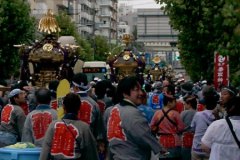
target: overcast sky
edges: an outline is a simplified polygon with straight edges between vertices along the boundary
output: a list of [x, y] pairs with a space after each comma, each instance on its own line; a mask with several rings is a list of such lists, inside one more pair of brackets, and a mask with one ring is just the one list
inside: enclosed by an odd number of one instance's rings
[[133, 8], [160, 8], [159, 4], [155, 4], [157, 3], [153, 0], [119, 0], [119, 3], [125, 2], [130, 5], [133, 5]]

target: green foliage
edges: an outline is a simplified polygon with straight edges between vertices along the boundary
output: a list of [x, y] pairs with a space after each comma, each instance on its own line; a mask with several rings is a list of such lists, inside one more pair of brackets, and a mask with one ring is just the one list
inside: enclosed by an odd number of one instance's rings
[[81, 47], [78, 50], [80, 59], [81, 59], [84, 61], [98, 60], [99, 61], [106, 61], [107, 57], [107, 54], [105, 53], [108, 53], [110, 49], [110, 45], [108, 44], [108, 40], [104, 37], [102, 36], [86, 37], [87, 39], [82, 38], [78, 32], [75, 24], [68, 15], [64, 12], [60, 12], [56, 17], [56, 19], [58, 23], [60, 28], [61, 28], [61, 33], [60, 31], [59, 36], [74, 36], [76, 40], [77, 44]]
[[106, 54], [109, 52], [110, 48], [110, 46], [107, 39], [105, 37], [101, 36], [95, 36], [95, 57], [94, 55], [95, 60], [102, 61], [106, 61], [108, 55]]
[[78, 50], [79, 56], [81, 60], [86, 61], [93, 60], [93, 56], [88, 56], [93, 52], [93, 48], [91, 48], [91, 44], [85, 39], [80, 36], [77, 30], [77, 28], [74, 22], [72, 22], [71, 18], [64, 12], [60, 12], [56, 17], [56, 19], [58, 23], [61, 30], [61, 32], [59, 32], [59, 36], [71, 36], [75, 37], [77, 45], [81, 46], [80, 47]]
[[200, 0], [202, 1], [196, 0], [187, 1], [185, 0], [156, 0], [157, 3], [165, 4], [163, 8], [170, 17], [170, 23], [173, 27], [175, 29], [179, 31], [179, 35], [178, 46], [181, 58], [181, 61], [189, 75], [191, 76], [192, 80], [199, 80], [200, 78], [209, 79], [213, 79], [213, 60], [214, 52], [217, 51], [221, 54], [230, 56], [230, 65], [231, 73], [234, 74], [239, 68], [239, 58], [235, 57], [239, 57], [240, 47], [240, 0]]
[[34, 37], [35, 27], [34, 18], [30, 17], [30, 8], [26, 1], [22, 0], [10, 0], [12, 1], [5, 0], [1, 0], [0, 3], [0, 38], [0, 71], [1, 69], [0, 79], [3, 79], [8, 78], [20, 68], [20, 60], [18, 52], [18, 49], [13, 47], [14, 44], [25, 44], [32, 40]]
[[85, 39], [84, 39], [79, 36], [75, 36], [77, 43], [80, 47], [80, 59], [84, 61], [89, 61], [94, 59], [93, 56], [92, 51], [93, 53], [93, 48], [92, 48], [90, 43]]
[[113, 56], [117, 55], [123, 51], [125, 47], [126, 46], [121, 43], [117, 43], [119, 44], [111, 44], [110, 50], [109, 53], [110, 54]]
[[77, 30], [77, 29], [74, 22], [72, 22], [71, 18], [64, 12], [60, 12], [56, 17], [56, 19], [61, 30], [61, 32], [59, 34], [62, 36], [76, 36], [78, 35]]

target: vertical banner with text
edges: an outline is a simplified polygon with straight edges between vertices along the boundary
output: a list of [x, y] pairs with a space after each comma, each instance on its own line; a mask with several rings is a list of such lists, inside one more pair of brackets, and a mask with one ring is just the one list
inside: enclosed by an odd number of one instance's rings
[[229, 84], [229, 67], [228, 63], [229, 59], [228, 56], [223, 56], [218, 53], [215, 53], [214, 58], [214, 84], [216, 89], [217, 89], [221, 86], [228, 86]]

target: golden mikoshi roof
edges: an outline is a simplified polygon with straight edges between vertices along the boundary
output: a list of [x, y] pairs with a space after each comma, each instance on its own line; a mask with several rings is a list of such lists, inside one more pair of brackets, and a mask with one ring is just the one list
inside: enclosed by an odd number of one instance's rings
[[124, 34], [123, 36], [122, 34], [122, 41], [127, 47], [133, 40], [133, 39], [132, 35], [128, 34]]
[[40, 32], [44, 32], [49, 34], [53, 33], [60, 32], [60, 29], [56, 20], [54, 16], [52, 11], [49, 9], [45, 15], [41, 18], [39, 22], [38, 29]]

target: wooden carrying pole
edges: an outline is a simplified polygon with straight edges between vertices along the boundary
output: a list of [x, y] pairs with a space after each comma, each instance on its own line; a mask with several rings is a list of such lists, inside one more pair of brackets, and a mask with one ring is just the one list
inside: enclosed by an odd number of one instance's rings
[[12, 89], [9, 87], [0, 87], [0, 91], [10, 91]]

